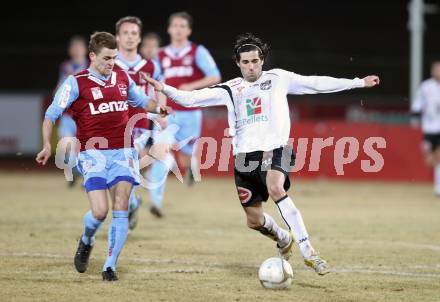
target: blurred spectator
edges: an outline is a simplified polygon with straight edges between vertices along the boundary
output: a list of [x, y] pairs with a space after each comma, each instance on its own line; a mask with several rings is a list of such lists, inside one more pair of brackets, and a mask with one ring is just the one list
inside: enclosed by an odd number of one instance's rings
[[[69, 40], [68, 51], [69, 59], [61, 63], [59, 70], [59, 77], [57, 87], [61, 85], [69, 75], [73, 75], [89, 67], [89, 61], [87, 57], [87, 42], [85, 38], [81, 36], [74, 36]], [[68, 138], [63, 141], [64, 147], [66, 151], [66, 156], [65, 161], [68, 162], [70, 154], [75, 152], [76, 147], [74, 138], [76, 135], [76, 125], [70, 114], [69, 109], [61, 116], [58, 128], [58, 139], [65, 138]], [[72, 187], [75, 183], [79, 172], [75, 169], [73, 169], [73, 179], [69, 183], [69, 187]]]
[[161, 40], [160, 36], [156, 33], [152, 32], [148, 32], [150, 33], [147, 33], [143, 36], [140, 48], [140, 52], [143, 57], [148, 60], [157, 60], [157, 56], [159, 52], [161, 44]]
[[440, 60], [435, 60], [431, 66], [431, 78], [423, 81], [418, 90], [416, 95], [416, 99], [412, 101], [411, 110], [413, 117], [418, 117], [416, 123], [412, 122], [413, 125], [417, 125], [421, 124], [421, 129], [424, 135], [424, 153], [427, 164], [434, 167], [434, 190], [436, 195], [440, 198]]
[[87, 42], [85, 38], [77, 35], [72, 37], [69, 41], [68, 47], [68, 51], [69, 59], [61, 63], [59, 70], [58, 87], [69, 75], [73, 75], [79, 72], [88, 67], [89, 63], [87, 56]]

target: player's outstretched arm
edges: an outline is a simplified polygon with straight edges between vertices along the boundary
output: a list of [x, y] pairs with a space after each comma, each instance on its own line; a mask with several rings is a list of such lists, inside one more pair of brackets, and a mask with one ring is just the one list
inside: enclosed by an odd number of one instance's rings
[[330, 93], [359, 88], [370, 88], [379, 85], [380, 81], [379, 77], [375, 75], [370, 75], [362, 79], [358, 78], [351, 79], [330, 77], [326, 76], [304, 76], [291, 72], [287, 72], [288, 82], [288, 94], [307, 94]]
[[134, 81], [127, 75], [129, 80], [128, 95], [128, 104], [133, 107], [144, 108], [147, 112], [152, 113], [158, 114], [162, 116], [168, 115], [172, 112], [171, 108], [164, 105], [160, 105], [157, 101], [148, 96], [143, 89], [139, 89], [136, 85]]
[[223, 87], [217, 86], [196, 90], [188, 91], [180, 90], [168, 85], [162, 83], [152, 78], [145, 74], [141, 74], [142, 78], [152, 85], [157, 92], [160, 92], [166, 95], [173, 101], [185, 107], [203, 107], [224, 105], [229, 106], [227, 105], [232, 101], [228, 93]]
[[43, 145], [43, 149], [37, 154], [36, 159], [37, 163], [42, 164], [40, 165], [45, 165], [50, 157], [51, 153], [51, 148], [50, 137], [51, 139], [54, 124], [51, 120], [46, 118], [43, 122], [42, 129]]

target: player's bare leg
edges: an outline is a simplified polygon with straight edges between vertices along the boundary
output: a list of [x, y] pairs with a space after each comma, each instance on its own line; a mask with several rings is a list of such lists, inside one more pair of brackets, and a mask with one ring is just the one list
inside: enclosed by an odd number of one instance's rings
[[266, 179], [266, 185], [270, 196], [276, 203], [281, 216], [293, 234], [296, 241], [297, 242], [306, 265], [314, 269], [319, 275], [323, 275], [329, 272], [327, 263], [319, 255], [313, 248], [309, 240], [309, 237], [302, 218], [302, 215], [284, 189], [285, 176], [282, 172], [275, 170], [269, 170]]
[[172, 144], [159, 142], [155, 142], [150, 149], [149, 155], [155, 159], [151, 167], [148, 179], [150, 188], [149, 189], [150, 196], [152, 205], [151, 204], [150, 210], [151, 214], [152, 214], [158, 218], [163, 218], [163, 211], [162, 211], [165, 187], [168, 174], [175, 164], [175, 160], [172, 154], [171, 150]]
[[[64, 162], [66, 164], [70, 162], [75, 161], [78, 156], [77, 147], [77, 139], [76, 139], [73, 134], [72, 136], [66, 136], [59, 140], [57, 146], [60, 150], [64, 150], [65, 157]], [[72, 180], [68, 182], [68, 187], [71, 188], [76, 184], [76, 182], [81, 175], [79, 171], [77, 166], [74, 166], [72, 170]]]
[[185, 182], [188, 186], [192, 186], [193, 185], [195, 181], [192, 168], [192, 155], [190, 154], [186, 154], [182, 152], [178, 152], [178, 158], [179, 162], [184, 169], [185, 171]]
[[246, 214], [247, 222], [247, 226], [250, 228], [258, 231], [262, 234], [277, 242], [277, 246], [280, 254], [285, 260], [289, 259], [291, 252], [291, 248], [294, 242], [292, 235], [287, 231], [278, 226], [277, 224], [271, 216], [263, 211], [262, 203], [260, 202], [251, 206], [243, 207]]
[[85, 229], [84, 233], [80, 239], [79, 243], [74, 259], [74, 263], [75, 267], [78, 272], [83, 273], [87, 270], [89, 260], [91, 252], [93, 248], [95, 239], [95, 235], [102, 223], [105, 219], [107, 215], [108, 211], [108, 203], [107, 199], [106, 190], [94, 190], [87, 193], [90, 204], [91, 210], [86, 213], [84, 217], [84, 221]]
[[[137, 195], [136, 194], [136, 187], [133, 187], [131, 193], [129, 197], [129, 229], [132, 230], [136, 227], [139, 217], [138, 219], [139, 214], [139, 210], [142, 203], [142, 198]], [[147, 169], [148, 165], [145, 165], [145, 160], [149, 159], [148, 158], [148, 148], [143, 148], [142, 145], [139, 145], [135, 143], [135, 147], [139, 155], [140, 164], [142, 164], [142, 159], [144, 159], [144, 166], [141, 165], [140, 172], [144, 176], [143, 172]], [[146, 168], [141, 168], [144, 167]]]
[[112, 202], [112, 221], [109, 228], [108, 237], [109, 248], [108, 255], [103, 267], [102, 277], [104, 281], [117, 281], [118, 279], [116, 272], [116, 266], [117, 260], [125, 244], [128, 233], [128, 201], [132, 186], [131, 182], [121, 181], [110, 188], [110, 194]]

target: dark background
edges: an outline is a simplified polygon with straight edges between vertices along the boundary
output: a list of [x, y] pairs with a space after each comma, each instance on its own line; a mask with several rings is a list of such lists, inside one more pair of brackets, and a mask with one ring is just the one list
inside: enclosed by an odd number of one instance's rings
[[[0, 91], [50, 91], [56, 83], [59, 63], [66, 58], [66, 43], [73, 34], [88, 35], [97, 30], [114, 31], [114, 24], [121, 17], [128, 15], [137, 15], [144, 21], [144, 31], [157, 31], [167, 44], [166, 26], [169, 13], [186, 9], [194, 18], [193, 41], [203, 44], [209, 49], [220, 67], [224, 81], [239, 75], [239, 71], [232, 62], [231, 53], [234, 37], [239, 33], [252, 32], [264, 38], [273, 47], [266, 68], [279, 67], [307, 75], [311, 74], [328, 75], [339, 77], [360, 77], [370, 74], [379, 74], [382, 80], [381, 88], [361, 93], [382, 97], [391, 101], [407, 102], [409, 70], [409, 41], [407, 0], [334, 1], [314, 0], [310, 1], [255, 1], [213, 2], [183, 1], [175, 2], [165, 1], [155, 2], [149, 1], [120, 3], [92, 1], [83, 1], [59, 3], [59, 7], [39, 2], [14, 4], [9, 8], [3, 8], [0, 14], [2, 26], [6, 31], [0, 37], [0, 53], [4, 72], [0, 73]], [[429, 75], [429, 64], [432, 59], [440, 57], [440, 14], [426, 15], [424, 78]], [[440, 1], [425, 1], [429, 3], [440, 3]]]

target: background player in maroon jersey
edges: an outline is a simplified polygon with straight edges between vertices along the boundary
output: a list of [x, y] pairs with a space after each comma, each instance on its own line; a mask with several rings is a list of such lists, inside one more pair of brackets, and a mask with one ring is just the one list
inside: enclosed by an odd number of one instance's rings
[[[189, 40], [192, 30], [193, 19], [187, 12], [175, 12], [169, 17], [168, 28], [168, 33], [170, 37], [170, 44], [162, 49], [159, 53], [159, 59], [165, 83], [183, 90], [189, 90], [198, 89], [210, 86], [220, 82], [221, 78], [220, 73], [212, 57], [206, 48]], [[160, 135], [154, 143], [174, 143], [189, 140], [189, 142], [180, 148], [178, 155], [179, 163], [186, 169], [185, 176], [188, 184], [191, 185], [194, 181], [192, 174], [191, 164], [196, 162], [191, 160], [196, 139], [200, 136], [202, 121], [202, 113], [200, 109], [196, 108], [187, 108], [170, 102], [170, 106], [174, 109], [174, 115], [167, 117], [168, 127], [164, 134]], [[173, 167], [174, 161], [169, 158], [164, 161], [155, 161], [152, 166], [151, 177], [151, 182], [159, 185], [150, 190], [151, 198], [156, 212], [160, 213], [163, 203], [163, 198], [166, 178], [169, 170]]]
[[[115, 62], [115, 68], [125, 70], [139, 88], [152, 97], [156, 99], [154, 89], [148, 89], [149, 85], [140, 77], [140, 73], [144, 73], [160, 81], [160, 68], [157, 61], [143, 58], [138, 52], [138, 48], [141, 41], [141, 37], [143, 25], [141, 20], [137, 17], [133, 16], [127, 16], [118, 20], [116, 24], [116, 37], [118, 44], [118, 56]], [[146, 113], [142, 108], [129, 107], [129, 117], [137, 120], [133, 129], [133, 134], [135, 146], [139, 153], [140, 158], [151, 160], [151, 157], [148, 157], [148, 152], [147, 143], [151, 136], [150, 120], [145, 117], [139, 118], [138, 113]], [[135, 193], [136, 187], [134, 186], [130, 195], [129, 204], [129, 228], [134, 229], [138, 220], [138, 211], [141, 200]], [[149, 114], [149, 119], [156, 119], [157, 115]]]
[[107, 190], [109, 191], [112, 203], [112, 220], [108, 234], [109, 251], [102, 272], [103, 280], [110, 281], [118, 280], [116, 272], [116, 262], [126, 240], [128, 232], [128, 198], [133, 185], [139, 184], [139, 176], [138, 155], [133, 146], [130, 129], [126, 129], [128, 121], [128, 105], [145, 108], [149, 111], [158, 111], [157, 103], [148, 98], [142, 90], [138, 89], [134, 82], [125, 71], [113, 69], [117, 54], [117, 46], [116, 39], [112, 34], [104, 32], [97, 32], [91, 36], [89, 47], [90, 67], [74, 76], [69, 76], [56, 92], [53, 102], [46, 111], [45, 118], [42, 128], [43, 140], [43, 148], [36, 158], [37, 163], [45, 165], [51, 154], [50, 138], [52, 133], [54, 123], [66, 109], [70, 109], [72, 113], [78, 128], [77, 139], [81, 151], [79, 155], [79, 166], [84, 178], [84, 185], [90, 202], [91, 210], [86, 213], [84, 217], [85, 230], [79, 242], [78, 248], [74, 258], [74, 263], [78, 272], [82, 273], [87, 270], [89, 257], [94, 245], [96, 232], [106, 217], [108, 212]]

